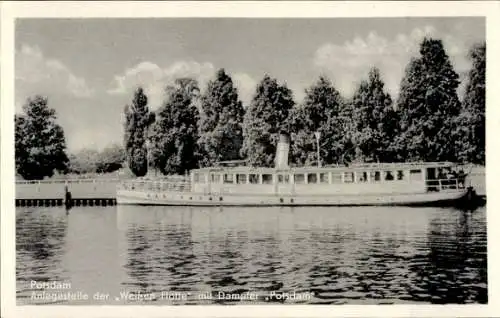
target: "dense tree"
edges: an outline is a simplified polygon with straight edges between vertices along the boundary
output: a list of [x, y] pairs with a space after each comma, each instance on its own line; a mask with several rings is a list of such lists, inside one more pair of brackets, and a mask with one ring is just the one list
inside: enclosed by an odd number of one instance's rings
[[98, 150], [85, 148], [69, 155], [69, 161], [70, 163], [69, 172], [77, 174], [96, 173], [99, 160], [99, 154]]
[[457, 119], [456, 144], [458, 155], [458, 160], [462, 162], [467, 162], [485, 165], [485, 116], [486, 64], [486, 46], [484, 42], [483, 44], [474, 46], [469, 55], [472, 62], [472, 67], [469, 73], [461, 113]]
[[390, 95], [384, 91], [384, 84], [379, 71], [377, 68], [372, 68], [369, 73], [368, 79], [361, 82], [352, 99], [352, 105], [353, 143], [355, 147], [355, 151], [356, 161], [367, 162], [389, 162], [394, 161], [395, 154], [392, 146], [398, 131], [399, 121], [398, 123], [397, 114], [393, 107]]
[[24, 114], [15, 116], [15, 140], [16, 172], [25, 179], [34, 179], [39, 180], [44, 178], [53, 176], [54, 171], [63, 172], [67, 172], [68, 162], [68, 158], [66, 154], [66, 146], [63, 128], [56, 123], [56, 114], [55, 110], [48, 107], [48, 99], [41, 96], [36, 96], [33, 98], [29, 98], [23, 108]]
[[353, 112], [351, 104], [342, 99], [342, 101], [337, 112], [332, 112], [327, 121], [324, 139], [329, 149], [325, 162], [332, 164], [347, 164], [353, 161], [355, 157], [355, 147], [353, 143], [354, 135], [352, 116]]
[[125, 150], [119, 145], [110, 145], [102, 150], [99, 154], [96, 169], [96, 173], [108, 173], [113, 172], [123, 167], [124, 161], [125, 163], [126, 157]]
[[69, 158], [70, 160], [70, 165], [69, 172], [78, 174], [95, 173], [108, 173], [116, 171], [123, 167], [126, 160], [126, 154], [124, 149], [121, 145], [113, 144], [103, 149], [101, 152], [94, 149], [89, 149], [85, 148], [80, 150], [75, 153], [70, 154]]
[[198, 83], [194, 80], [189, 78], [182, 78], [176, 80], [174, 84], [166, 88], [167, 99], [157, 113], [157, 118], [153, 128], [153, 133], [150, 139], [151, 143], [151, 155], [152, 165], [164, 174], [183, 174], [194, 168], [198, 167], [199, 152], [197, 148], [199, 111], [197, 107], [197, 101], [199, 93]]
[[249, 164], [253, 166], [262, 166], [267, 167], [274, 166], [275, 153], [279, 135], [282, 130], [288, 131], [287, 120], [289, 112], [294, 105], [293, 96], [291, 91], [285, 84], [281, 85], [274, 79], [267, 75], [263, 79], [257, 86], [255, 94], [244, 115], [243, 132], [244, 140], [241, 152], [243, 157], [247, 159]]
[[125, 141], [125, 147], [128, 166], [131, 171], [137, 176], [142, 176], [146, 175], [148, 168], [146, 143], [148, 128], [154, 120], [154, 115], [149, 110], [148, 105], [148, 98], [144, 93], [142, 88], [139, 87], [135, 92], [132, 104], [125, 107], [125, 116], [126, 120], [124, 137]]
[[292, 162], [299, 165], [317, 165], [317, 142], [314, 132], [320, 132], [320, 163], [327, 164], [337, 163], [340, 159], [342, 150], [345, 146], [345, 142], [341, 114], [344, 103], [338, 91], [334, 88], [329, 79], [323, 76], [312, 86], [306, 90], [306, 95], [302, 105], [294, 107], [290, 113], [289, 120], [289, 125], [291, 132], [291, 152]]
[[26, 123], [25, 116], [20, 114], [20, 115], [15, 114], [15, 157], [16, 173], [20, 174], [20, 173], [28, 164], [29, 159], [28, 156], [28, 151], [27, 142], [30, 142], [26, 137]]
[[201, 105], [202, 111], [200, 115], [200, 136], [198, 143], [203, 154], [200, 163], [203, 166], [209, 166], [218, 161], [240, 159], [240, 152], [243, 141], [242, 126], [244, 111], [241, 101], [239, 100], [237, 91], [230, 76], [222, 69], [217, 72], [215, 80], [209, 82], [207, 90], [201, 99]]
[[421, 160], [428, 161], [454, 161], [456, 157], [454, 145], [451, 141], [455, 128], [455, 119], [460, 111], [460, 104], [457, 94], [457, 88], [459, 84], [458, 75], [454, 70], [440, 40], [425, 38], [420, 46], [420, 57], [412, 59], [406, 69], [402, 84], [397, 106], [401, 116], [400, 120], [401, 132], [398, 136], [396, 142], [399, 147], [399, 159], [409, 161]]

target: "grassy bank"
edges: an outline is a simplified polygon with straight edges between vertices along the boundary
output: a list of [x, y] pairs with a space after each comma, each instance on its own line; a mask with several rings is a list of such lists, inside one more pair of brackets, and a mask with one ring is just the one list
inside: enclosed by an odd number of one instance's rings
[[71, 193], [73, 198], [83, 199], [100, 198], [116, 198], [116, 188], [120, 180], [115, 179], [89, 180], [81, 179], [81, 180], [70, 182], [67, 185], [64, 180], [54, 180], [37, 183], [16, 183], [16, 199], [60, 199], [65, 197], [65, 190], [66, 186]]
[[[98, 198], [102, 199], [107, 198], [115, 198], [117, 185], [124, 180], [138, 179], [130, 173], [118, 171], [113, 173], [99, 174], [94, 173], [58, 175], [39, 181], [26, 181], [21, 178], [17, 178], [16, 183], [16, 199], [57, 199], [64, 198], [66, 185], [73, 198], [84, 199]], [[171, 176], [167, 177], [160, 174], [149, 173], [144, 179], [155, 180], [162, 180], [179, 181], [185, 177], [182, 176]]]

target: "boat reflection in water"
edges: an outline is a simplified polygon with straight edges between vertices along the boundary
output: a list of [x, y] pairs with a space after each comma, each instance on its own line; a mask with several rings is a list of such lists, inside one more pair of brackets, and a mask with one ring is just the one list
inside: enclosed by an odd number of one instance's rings
[[[261, 304], [272, 302], [260, 296], [276, 292], [307, 294], [311, 297], [281, 300], [286, 303], [326, 304], [361, 303], [487, 303], [487, 290], [486, 212], [484, 207], [469, 213], [446, 208], [362, 207], [276, 207], [272, 208], [123, 206], [113, 207], [73, 208], [69, 214], [62, 208], [16, 208], [16, 268], [18, 304], [141, 304], [215, 304], [240, 303], [236, 300], [218, 299], [219, 293], [234, 294], [256, 293], [260, 298], [247, 300], [242, 303]], [[31, 282], [70, 282], [73, 294], [81, 290], [91, 297], [85, 301], [56, 301], [32, 299], [32, 292], [42, 291], [30, 286]], [[191, 295], [183, 298], [145, 300], [140, 303], [120, 298], [123, 291], [135, 295], [167, 292], [173, 295]], [[97, 292], [109, 293], [112, 297], [97, 302], [91, 296]], [[199, 297], [200, 293], [213, 297]]]
[[[427, 302], [425, 303], [487, 303], [487, 294], [485, 209], [480, 209], [472, 213], [449, 209], [430, 208], [338, 207], [309, 208], [163, 207], [118, 206], [117, 227], [123, 239], [121, 254], [126, 277], [121, 286], [132, 292], [145, 293], [168, 291], [189, 293], [189, 297], [167, 301], [157, 299], [151, 303], [199, 304], [226, 303], [233, 301], [216, 298], [219, 292], [236, 294], [253, 293], [264, 295], [274, 292], [311, 294], [309, 298], [279, 300], [283, 302], [318, 304]], [[273, 300], [260, 298], [242, 303], [265, 303]], [[214, 295], [209, 299], [200, 299], [199, 294]]]

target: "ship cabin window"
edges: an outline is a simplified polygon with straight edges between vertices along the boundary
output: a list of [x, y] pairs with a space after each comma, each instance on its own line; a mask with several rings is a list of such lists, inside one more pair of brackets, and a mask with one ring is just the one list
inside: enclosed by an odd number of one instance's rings
[[320, 183], [325, 184], [329, 184], [329, 173], [320, 173], [319, 176], [320, 176], [319, 179]]
[[429, 180], [434, 180], [439, 179], [436, 177], [438, 177], [437, 173], [437, 169], [433, 167], [429, 167], [431, 168], [427, 168], [426, 178]]
[[220, 183], [221, 177], [221, 175], [219, 174], [211, 174], [211, 182], [214, 183]]
[[285, 184], [291, 183], [290, 182], [290, 176], [287, 174], [279, 174], [278, 177], [278, 183]]
[[371, 171], [370, 174], [370, 180], [373, 182], [379, 182], [381, 180], [381, 176], [380, 171]]
[[304, 184], [305, 182], [305, 178], [304, 174], [295, 174], [294, 177], [294, 183], [297, 184]]
[[234, 175], [232, 174], [224, 174], [224, 183], [229, 184], [233, 184], [234, 182]]
[[272, 184], [273, 182], [273, 175], [271, 174], [262, 174], [262, 184]]
[[259, 182], [259, 175], [257, 174], [249, 174], [249, 183], [254, 184], [258, 184]]
[[404, 171], [402, 170], [398, 170], [397, 173], [397, 180], [404, 180], [405, 176]]
[[315, 173], [308, 173], [307, 176], [308, 184], [313, 184], [317, 183], [317, 174]]
[[342, 183], [342, 175], [341, 173], [333, 172], [332, 173], [331, 177], [332, 183], [336, 184], [334, 183]]
[[356, 174], [360, 177], [357, 179], [361, 182], [367, 182], [368, 180], [368, 172], [364, 171], [363, 172], [359, 172]]
[[395, 180], [394, 179], [393, 172], [391, 171], [385, 171], [384, 174], [384, 180], [389, 181]]
[[415, 170], [410, 170], [410, 181], [418, 181], [422, 180], [422, 171], [419, 169], [413, 169]]
[[344, 179], [344, 183], [353, 183], [355, 180], [354, 172], [344, 172], [344, 176], [343, 174]]
[[245, 174], [238, 174], [237, 177], [237, 184], [246, 184], [247, 182], [247, 175]]

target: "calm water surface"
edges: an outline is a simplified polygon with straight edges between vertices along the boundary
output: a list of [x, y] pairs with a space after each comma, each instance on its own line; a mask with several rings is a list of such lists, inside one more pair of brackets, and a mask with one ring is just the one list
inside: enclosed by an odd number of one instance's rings
[[[114, 206], [110, 207], [74, 208], [68, 212], [61, 208], [17, 208], [16, 213], [17, 245], [17, 294], [18, 304], [184, 304], [298, 303], [319, 304], [368, 304], [417, 302], [422, 303], [487, 303], [486, 210], [482, 208], [473, 212], [464, 212], [452, 209], [420, 208], [215, 208]], [[52, 283], [54, 286], [41, 286], [41, 282]], [[74, 296], [72, 300], [63, 297], [70, 293]], [[237, 300], [234, 295], [250, 297]]]

